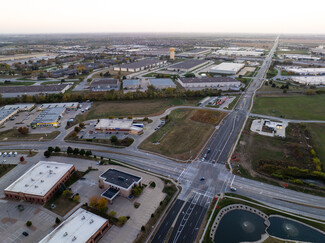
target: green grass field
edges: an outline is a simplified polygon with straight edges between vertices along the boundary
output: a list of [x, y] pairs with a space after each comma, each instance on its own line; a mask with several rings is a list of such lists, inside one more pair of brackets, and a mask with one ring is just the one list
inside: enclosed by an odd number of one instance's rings
[[27, 82], [29, 81], [24, 82], [20, 82], [14, 81], [15, 82], [3, 83], [5, 82], [0, 82], [0, 86], [27, 86], [35, 84], [35, 82]]
[[42, 82], [41, 85], [55, 84], [59, 84], [62, 82], [60, 81], [45, 81], [47, 82]]
[[215, 125], [219, 123], [221, 119], [225, 116], [225, 113], [212, 111], [207, 112], [205, 111], [190, 109], [178, 109], [171, 112], [169, 116], [169, 121], [163, 126], [144, 141], [139, 148], [161, 154], [178, 159], [185, 160], [190, 158], [194, 159], [209, 137], [214, 129]]
[[0, 178], [3, 176], [16, 166], [15, 164], [1, 164], [0, 167]]
[[320, 160], [323, 164], [324, 168], [325, 166], [325, 124], [305, 124], [307, 125], [307, 129], [310, 131], [313, 141], [313, 145], [317, 154], [317, 155], [320, 159]]
[[293, 96], [271, 97], [257, 97], [254, 102], [253, 110], [252, 112], [257, 114], [261, 114], [279, 117], [283, 116], [282, 117], [290, 119], [315, 120], [325, 120], [325, 110], [324, 106], [325, 102], [325, 95], [313, 95], [309, 96], [305, 95], [300, 95], [298, 96]]
[[50, 133], [31, 133], [24, 135], [20, 134], [17, 130], [18, 129], [11, 129], [1, 132], [0, 133], [0, 140], [5, 140], [3, 139], [10, 140], [22, 140], [20, 139], [29, 140], [38, 140], [41, 138], [44, 140], [51, 140], [58, 136], [61, 133], [58, 131], [54, 131]]
[[94, 102], [90, 110], [82, 114], [78, 115], [75, 119], [75, 123], [78, 123], [82, 121], [94, 119], [107, 118], [110, 116], [120, 117], [124, 117], [131, 116], [136, 117], [155, 116], [161, 114], [168, 108], [173, 106], [184, 105], [195, 105], [200, 99], [192, 99], [188, 100], [180, 99], [156, 99], [154, 100], [145, 100], [123, 101], [97, 102]]

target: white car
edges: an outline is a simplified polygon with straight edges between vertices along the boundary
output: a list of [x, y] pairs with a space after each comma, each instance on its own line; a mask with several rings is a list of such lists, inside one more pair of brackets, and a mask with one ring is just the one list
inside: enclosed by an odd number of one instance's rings
[[8, 155], [9, 158], [12, 154], [12, 152], [9, 152]]
[[4, 152], [3, 155], [3, 157], [6, 157], [7, 156], [7, 152]]
[[0, 152], [0, 156], [2, 156], [2, 152]]
[[18, 153], [16, 152], [14, 152], [13, 156], [16, 157]]

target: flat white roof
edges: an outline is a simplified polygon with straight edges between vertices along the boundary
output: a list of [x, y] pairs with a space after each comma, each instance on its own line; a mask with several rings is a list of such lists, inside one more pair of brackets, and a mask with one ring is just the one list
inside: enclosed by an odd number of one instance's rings
[[239, 71], [239, 70], [245, 66], [244, 64], [238, 63], [232, 63], [224, 62], [220, 64], [212, 67], [210, 70], [211, 71], [215, 71], [213, 72], [220, 71], [224, 71], [235, 72], [235, 73]]
[[14, 182], [4, 190], [7, 191], [16, 192], [20, 192], [28, 194], [43, 196], [65, 175], [67, 171], [71, 169], [73, 166], [72, 164], [68, 164], [49, 161], [40, 161]]
[[64, 221], [55, 229], [38, 243], [64, 243], [69, 242], [80, 243], [84, 243], [88, 241], [108, 220], [97, 215], [83, 209], [79, 208], [76, 212], [72, 214], [69, 218]]
[[97, 125], [96, 125], [95, 129], [130, 129], [132, 125], [133, 121], [134, 120], [124, 119], [101, 119]]

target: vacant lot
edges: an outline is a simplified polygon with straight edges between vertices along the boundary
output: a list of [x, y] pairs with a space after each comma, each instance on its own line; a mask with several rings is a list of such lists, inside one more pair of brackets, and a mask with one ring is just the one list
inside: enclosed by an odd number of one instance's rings
[[[314, 161], [311, 151], [312, 145], [316, 152], [316, 156], [324, 156], [324, 149], [323, 144], [325, 132], [322, 132], [322, 135], [314, 137], [314, 133], [320, 128], [319, 125], [313, 125], [312, 129], [302, 124], [290, 124], [286, 129], [286, 137], [285, 139], [263, 136], [250, 131], [250, 127], [252, 120], [249, 120], [244, 130], [235, 152], [235, 157], [232, 158], [232, 163], [236, 166], [238, 165], [242, 167], [241, 174], [249, 173], [246, 175], [255, 177], [259, 175], [270, 176], [274, 178], [292, 182], [297, 184], [304, 185], [303, 179], [317, 179], [321, 181], [325, 179], [324, 166], [317, 168], [317, 165]], [[321, 182], [320, 187], [324, 186]], [[307, 182], [305, 185], [309, 185]]]
[[155, 132], [140, 145], [140, 148], [146, 150], [158, 153], [178, 159], [184, 160], [197, 157], [196, 156], [211, 134], [215, 127], [226, 114], [221, 112], [187, 109], [178, 109], [171, 112], [165, 125]]
[[108, 118], [110, 116], [120, 117], [135, 116], [140, 117], [149, 116], [153, 116], [161, 114], [168, 108], [173, 106], [182, 105], [193, 105], [197, 103], [198, 99], [185, 100], [179, 99], [157, 99], [153, 100], [145, 100], [123, 101], [99, 102], [94, 102], [90, 110], [80, 115], [76, 116], [75, 123], [87, 120], [104, 118]]
[[325, 101], [325, 95], [310, 95], [312, 96], [304, 95], [300, 95], [298, 96], [292, 96], [270, 97], [257, 97], [254, 102], [253, 113], [287, 118], [290, 119], [315, 120], [325, 120], [325, 111], [324, 107]]
[[58, 136], [61, 133], [58, 131], [54, 131], [50, 133], [46, 133], [28, 134], [24, 135], [18, 132], [17, 129], [11, 129], [6, 131], [0, 132], [0, 140], [22, 140], [20, 139], [27, 140], [38, 140], [42, 138], [42, 140], [51, 140]]
[[320, 159], [320, 160], [323, 164], [323, 167], [325, 167], [325, 124], [306, 124], [309, 131], [311, 135], [312, 139], [312, 143], [315, 150]]

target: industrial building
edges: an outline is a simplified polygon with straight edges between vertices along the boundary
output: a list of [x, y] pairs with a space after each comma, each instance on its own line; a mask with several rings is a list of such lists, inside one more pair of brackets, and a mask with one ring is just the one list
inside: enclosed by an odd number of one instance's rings
[[139, 135], [143, 133], [143, 128], [139, 127], [133, 125], [133, 120], [131, 119], [101, 119], [97, 124], [95, 128], [96, 131], [106, 132], [107, 131], [113, 131], [130, 132], [128, 133]]
[[245, 67], [245, 65], [240, 63], [232, 63], [224, 62], [220, 64], [215, 66], [211, 67], [209, 72], [214, 73], [223, 74], [234, 75], [238, 73], [241, 69]]
[[39, 106], [38, 107], [37, 109], [39, 110], [43, 110], [47, 108], [66, 108], [68, 110], [77, 110], [79, 107], [79, 103], [77, 102], [70, 102], [66, 103], [46, 103]]
[[129, 197], [132, 193], [132, 189], [136, 186], [141, 186], [141, 184], [142, 178], [119, 170], [109, 168], [106, 172], [105, 172], [99, 176], [99, 186], [104, 188], [107, 189], [106, 191], [101, 194], [101, 196], [107, 199], [111, 202], [118, 195], [120, 195], [124, 197]]
[[75, 170], [74, 165], [70, 164], [61, 163], [48, 161], [40, 161], [4, 190], [4, 193], [7, 198], [19, 200], [23, 200], [38, 203], [45, 204], [56, 192], [60, 188], [62, 183], [66, 182], [71, 175]]
[[27, 111], [31, 111], [35, 106], [35, 104], [33, 103], [29, 104], [18, 104], [10, 105], [6, 105], [0, 108], [0, 110], [16, 110], [16, 109], [20, 112]]
[[292, 76], [291, 79], [295, 82], [302, 84], [309, 85], [325, 85], [325, 76], [310, 76], [296, 77]]
[[285, 58], [296, 60], [303, 61], [317, 61], [321, 59], [321, 58], [310, 56], [312, 55], [307, 55], [291, 54], [285, 54], [285, 56], [284, 54]]
[[63, 116], [64, 112], [65, 114], [66, 108], [64, 107], [49, 107], [51, 108], [46, 108], [32, 121], [31, 126], [33, 128], [45, 126], [52, 126], [56, 127], [60, 126], [60, 120]]
[[123, 89], [130, 90], [135, 90], [140, 88], [140, 81], [137, 79], [125, 79], [127, 80], [123, 80]]
[[262, 56], [264, 52], [264, 49], [258, 49], [246, 48], [232, 47], [230, 48], [218, 50], [212, 54], [214, 54], [220, 56], [229, 56], [246, 57], [244, 56], [258, 57]]
[[114, 67], [113, 71], [131, 72], [136, 72], [147, 69], [161, 66], [167, 63], [167, 61], [166, 60], [148, 59], [144, 59], [146, 60], [142, 60], [131, 63], [129, 63], [116, 67]]
[[211, 77], [213, 78], [205, 77], [198, 78], [194, 77], [196, 78], [180, 78], [177, 80], [184, 88], [193, 89], [191, 88], [197, 89], [214, 88], [226, 90], [232, 89], [235, 90], [239, 89], [241, 85], [241, 82], [235, 79], [228, 77]]
[[17, 97], [21, 97], [24, 95], [31, 95], [29, 96], [38, 95], [55, 94], [64, 93], [72, 86], [69, 84], [53, 84], [51, 85], [35, 85], [23, 86], [25, 85], [17, 86], [1, 86], [0, 89], [0, 94], [1, 94], [3, 98]]
[[158, 89], [175, 88], [176, 88], [176, 85], [175, 84], [171, 79], [167, 78], [158, 78], [154, 79], [149, 79], [149, 84], [153, 86], [154, 88]]
[[208, 60], [192, 59], [190, 60], [189, 60], [177, 63], [168, 67], [167, 70], [171, 71], [184, 72], [189, 72], [206, 64], [210, 62]]
[[295, 73], [301, 75], [325, 75], [325, 68], [309, 68], [293, 67], [284, 67], [285, 71]]
[[209, 53], [210, 51], [209, 49], [197, 48], [192, 50], [191, 50], [178, 54], [177, 55], [177, 56], [184, 57], [193, 57], [203, 55]]
[[119, 90], [120, 88], [120, 82], [118, 79], [108, 78], [102, 78], [98, 79], [94, 79], [91, 83], [89, 87], [92, 91], [104, 91], [115, 90]]
[[80, 243], [94, 243], [98, 242], [109, 228], [110, 228], [108, 220], [86, 210], [79, 208], [69, 217], [65, 220], [56, 228], [52, 232], [42, 239], [39, 243], [65, 243], [69, 242]]

